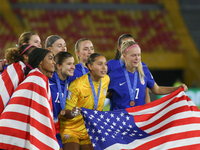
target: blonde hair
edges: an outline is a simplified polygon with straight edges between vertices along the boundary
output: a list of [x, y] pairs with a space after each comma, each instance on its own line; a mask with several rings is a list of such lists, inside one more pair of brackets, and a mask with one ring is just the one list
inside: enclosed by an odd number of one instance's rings
[[[126, 50], [126, 49], [135, 44], [139, 45], [135, 42], [131, 41], [126, 41], [122, 43], [121, 52], [121, 56], [123, 56], [123, 55]], [[140, 79], [145, 76], [144, 74], [143, 67], [140, 59], [139, 66], [138, 64], [137, 70], [139, 74]]]
[[38, 34], [32, 31], [29, 31], [22, 33], [19, 38], [18, 41], [18, 47], [22, 46], [24, 43], [28, 44], [29, 42], [29, 41], [33, 35], [38, 35]]
[[79, 51], [80, 51], [80, 44], [84, 41], [90, 41], [90, 40], [86, 38], [82, 38], [78, 40], [75, 44], [75, 51], [76, 57], [79, 63], [80, 61], [80, 59], [76, 52]]

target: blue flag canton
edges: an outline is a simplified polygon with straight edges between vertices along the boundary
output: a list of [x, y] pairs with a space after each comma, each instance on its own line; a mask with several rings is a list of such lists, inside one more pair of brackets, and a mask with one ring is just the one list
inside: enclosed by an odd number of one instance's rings
[[137, 139], [141, 139], [146, 137], [150, 135], [139, 128], [135, 124], [133, 116], [128, 114], [129, 113], [125, 110], [119, 110], [106, 112], [82, 108], [82, 113], [84, 120], [86, 128], [92, 143], [95, 150], [99, 149], [103, 149], [116, 143], [127, 144]]

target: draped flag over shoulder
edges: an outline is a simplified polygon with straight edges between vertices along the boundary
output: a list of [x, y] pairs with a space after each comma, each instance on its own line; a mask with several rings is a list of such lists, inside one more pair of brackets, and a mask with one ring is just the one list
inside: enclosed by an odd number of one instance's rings
[[17, 87], [10, 100], [8, 104], [4, 110], [0, 118], [0, 148], [5, 149], [30, 150], [28, 149], [35, 150], [58, 150], [59, 146], [55, 136], [56, 135], [53, 120], [52, 104], [50, 90], [48, 80], [49, 79], [36, 68], [30, 72], [24, 81]]
[[24, 73], [23, 73], [25, 65], [23, 62], [19, 61], [20, 62], [14, 63], [12, 64], [7, 67], [0, 76], [0, 116], [3, 111], [5, 107], [9, 101], [11, 96], [18, 85], [23, 81], [24, 77]]
[[179, 89], [169, 95], [157, 100], [142, 106], [133, 107], [125, 110], [120, 110], [114, 111], [104, 112], [82, 108], [82, 113], [88, 133], [92, 142], [93, 146], [95, 150], [160, 150], [164, 150], [168, 149], [173, 150], [200, 150], [200, 111], [197, 106], [193, 103], [185, 93], [183, 88], [179, 88]]

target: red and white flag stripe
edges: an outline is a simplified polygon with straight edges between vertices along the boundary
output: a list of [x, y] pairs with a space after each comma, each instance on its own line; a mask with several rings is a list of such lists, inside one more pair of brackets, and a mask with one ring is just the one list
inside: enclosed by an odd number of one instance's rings
[[24, 79], [24, 70], [25, 64], [23, 62], [19, 61], [20, 62], [14, 63], [10, 65], [4, 70], [0, 76], [0, 116], [3, 111], [8, 102], [9, 102], [10, 98], [14, 91], [17, 87]]
[[21, 150], [32, 149], [36, 150], [37, 149], [42, 149], [55, 150], [59, 149], [59, 145], [56, 139], [55, 135], [56, 135], [53, 121], [52, 104], [50, 91], [49, 87], [48, 78], [44, 75], [37, 69], [31, 71], [27, 77], [17, 88], [0, 118], [0, 148], [7, 149], [17, 149]]
[[145, 149], [152, 150], [166, 150], [164, 149], [173, 150], [183, 150], [181, 149], [188, 150], [192, 149], [195, 150], [199, 150], [200, 144], [200, 111], [198, 108], [190, 99], [185, 93], [181, 87], [180, 89], [167, 96], [143, 106], [139, 106], [126, 109], [129, 114], [133, 115], [136, 125], [141, 129], [152, 136], [147, 137], [142, 139], [138, 139], [128, 144], [115, 144], [107, 148], [109, 150], [113, 149], [120, 150], [141, 150]]

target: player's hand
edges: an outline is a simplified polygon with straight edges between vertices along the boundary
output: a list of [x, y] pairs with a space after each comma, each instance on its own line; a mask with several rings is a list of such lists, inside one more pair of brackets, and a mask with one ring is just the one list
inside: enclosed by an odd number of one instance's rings
[[78, 116], [81, 112], [81, 108], [75, 107], [71, 110], [71, 116], [74, 117]]
[[187, 91], [188, 89], [188, 87], [184, 84], [182, 84], [179, 86], [184, 88], [184, 91]]

